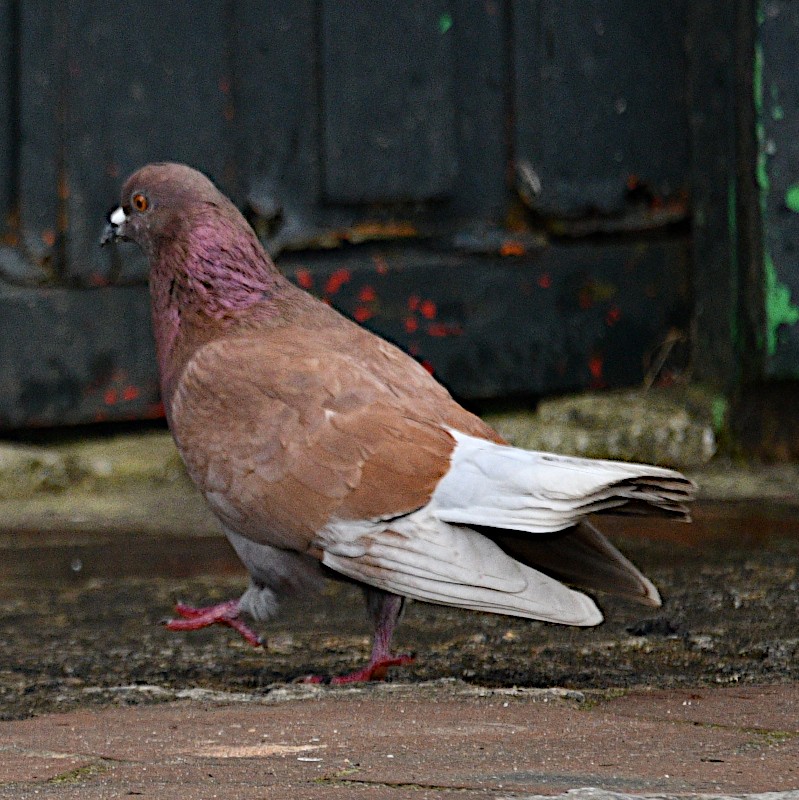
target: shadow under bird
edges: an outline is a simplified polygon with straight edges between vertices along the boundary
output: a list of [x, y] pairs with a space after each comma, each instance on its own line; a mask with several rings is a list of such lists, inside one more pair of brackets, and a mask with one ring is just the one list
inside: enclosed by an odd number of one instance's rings
[[137, 242], [149, 260], [152, 312], [161, 389], [169, 426], [184, 462], [250, 574], [251, 584], [239, 599], [202, 609], [180, 604], [170, 629], [190, 630], [221, 622], [234, 628], [253, 644], [262, 643], [241, 617], [244, 613], [263, 621], [274, 615], [283, 595], [320, 591], [326, 577], [341, 577], [361, 585], [375, 630], [369, 665], [334, 682], [380, 679], [389, 667], [410, 663], [412, 657], [391, 652], [391, 638], [406, 599], [579, 626], [598, 625], [603, 617], [591, 597], [575, 589], [600, 590], [658, 607], [658, 590], [590, 523], [588, 516], [605, 511], [653, 512], [685, 519], [696, 487], [678, 472], [654, 466], [577, 458], [510, 447], [493, 429], [465, 409], [415, 360], [295, 286], [277, 270], [237, 208], [201, 173], [183, 164], [161, 163], [144, 166], [125, 182], [119, 207], [111, 213], [101, 243], [122, 239]]

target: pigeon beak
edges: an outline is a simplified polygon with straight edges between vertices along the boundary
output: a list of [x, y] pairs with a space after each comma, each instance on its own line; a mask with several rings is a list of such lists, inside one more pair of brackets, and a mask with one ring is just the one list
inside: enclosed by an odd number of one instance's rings
[[127, 221], [127, 215], [122, 207], [118, 207], [109, 213], [107, 223], [103, 230], [100, 240], [100, 245], [104, 246], [109, 243], [125, 238], [123, 226]]

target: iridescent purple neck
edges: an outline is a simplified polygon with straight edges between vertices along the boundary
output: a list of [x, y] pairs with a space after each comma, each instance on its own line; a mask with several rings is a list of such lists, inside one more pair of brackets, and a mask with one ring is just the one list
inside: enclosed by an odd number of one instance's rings
[[175, 351], [181, 349], [181, 341], [188, 339], [195, 345], [212, 336], [214, 330], [227, 329], [241, 320], [247, 310], [270, 299], [286, 281], [270, 261], [253, 232], [241, 218], [235, 219], [223, 214], [214, 213], [182, 221], [179, 231], [171, 231], [155, 247], [150, 259], [151, 268], [150, 281], [155, 339], [163, 392], [169, 389], [182, 360]]

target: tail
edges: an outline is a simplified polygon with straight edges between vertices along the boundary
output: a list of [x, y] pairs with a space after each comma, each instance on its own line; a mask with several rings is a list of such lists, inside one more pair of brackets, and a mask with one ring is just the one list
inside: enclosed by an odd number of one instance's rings
[[648, 465], [571, 457], [518, 449], [451, 431], [457, 442], [448, 474], [440, 481], [432, 501], [436, 516], [443, 521], [475, 527], [515, 559], [554, 578], [585, 589], [598, 589], [649, 605], [660, 606], [660, 596], [654, 585], [604, 537], [586, 517], [601, 512], [658, 514], [689, 521], [688, 503], [695, 497], [696, 486], [677, 471]]

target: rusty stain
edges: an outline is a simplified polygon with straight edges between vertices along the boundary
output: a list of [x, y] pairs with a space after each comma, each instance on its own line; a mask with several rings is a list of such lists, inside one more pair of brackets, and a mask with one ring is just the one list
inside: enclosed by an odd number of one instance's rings
[[227, 95], [230, 94], [231, 88], [230, 80], [226, 77], [221, 77], [218, 82], [219, 89], [222, 93]]
[[333, 295], [337, 293], [345, 283], [349, 282], [352, 276], [350, 270], [345, 268], [341, 268], [334, 271], [330, 276], [325, 284], [324, 293], [326, 295]]
[[101, 274], [97, 272], [93, 272], [88, 276], [88, 281], [91, 286], [98, 287], [109, 286], [109, 281], [106, 277]]
[[56, 233], [51, 229], [47, 229], [41, 232], [41, 238], [45, 245], [49, 247], [54, 247], [56, 240]]
[[224, 108], [223, 113], [224, 118], [227, 122], [231, 122], [235, 117], [235, 107], [231, 104], [226, 104]]
[[313, 287], [313, 277], [309, 270], [302, 268], [298, 268], [295, 273], [295, 278], [298, 285], [302, 288], [308, 290]]
[[418, 232], [415, 226], [407, 222], [401, 222], [391, 221], [387, 222], [375, 221], [367, 221], [354, 224], [350, 229], [339, 232], [340, 238], [354, 244], [360, 243], [371, 240], [406, 238], [415, 237]]
[[499, 251], [501, 256], [523, 256], [526, 251], [524, 245], [517, 240], [506, 240], [501, 243]]

